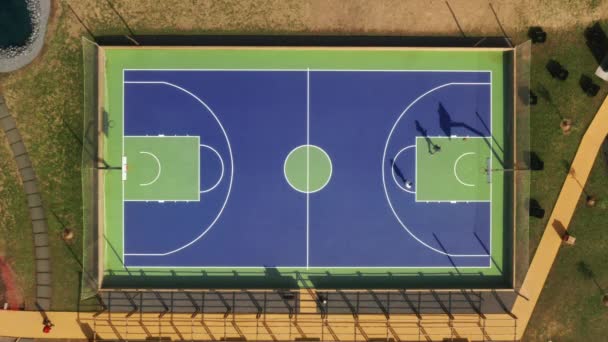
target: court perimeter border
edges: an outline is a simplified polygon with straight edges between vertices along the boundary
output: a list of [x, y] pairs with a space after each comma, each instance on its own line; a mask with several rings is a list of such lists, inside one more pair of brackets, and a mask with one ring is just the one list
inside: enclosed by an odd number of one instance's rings
[[[218, 48], [214, 47], [209, 47], [189, 49], [184, 49], [143, 47], [134, 49], [130, 48], [114, 47], [106, 47], [100, 50], [100, 55], [120, 53], [120, 51], [125, 51], [134, 52], [145, 50], [158, 50], [157, 53], [162, 51], [171, 50], [179, 54], [187, 51], [192, 52], [193, 49], [197, 52], [203, 51], [210, 52], [224, 52], [234, 50], [251, 51], [258, 52], [268, 50], [284, 51], [288, 53], [293, 50], [301, 52], [317, 52], [321, 51], [325, 54], [339, 54], [345, 51], [353, 51], [360, 54], [379, 53], [394, 53], [398, 54], [415, 52], [418, 53], [435, 53], [440, 51], [445, 58], [445, 53], [464, 53], [495, 52], [500, 52], [502, 57], [506, 53], [513, 50], [509, 49], [477, 49], [475, 50], [454, 48], [456, 49], [412, 48], [316, 48], [260, 48], [256, 47], [240, 48], [222, 47]], [[374, 71], [379, 72], [383, 71], [420, 72], [428, 71], [445, 72], [462, 72], [465, 70], [455, 69], [444, 69], [440, 70], [436, 69], [431, 70], [413, 69], [393, 69], [389, 68], [383, 69], [371, 69], [367, 68], [357, 69], [344, 69], [340, 68], [331, 70], [327, 69], [311, 69], [307, 68], [298, 68], [294, 69], [284, 68], [280, 68], [281, 71], [291, 70], [306, 71], [304, 70], [325, 71]], [[342, 269], [358, 269], [363, 271], [370, 270], [384, 269], [388, 271], [392, 269], [416, 269], [420, 270], [433, 269], [433, 270], [449, 272], [460, 269], [484, 269], [484, 267], [421, 267], [417, 266], [405, 267], [368, 267], [360, 268], [354, 267], [343, 267]], [[504, 65], [502, 61], [498, 66], [494, 65], [494, 68], [501, 72], [500, 77], [499, 88], [503, 88], [505, 75], [502, 74]], [[490, 102], [493, 102], [494, 96], [499, 96], [500, 101], [503, 105], [500, 109], [501, 114], [504, 111], [504, 100], [501, 95], [492, 90]], [[170, 68], [170, 70], [182, 70], [186, 71], [199, 70], [210, 70], [210, 69], [191, 68], [189, 67], [184, 69], [176, 68]], [[227, 69], [223, 68], [215, 68], [211, 70], [222, 70], [245, 71], [245, 69], [237, 68], [233, 68]], [[202, 267], [179, 267], [183, 269], [200, 270]], [[164, 267], [142, 267], [142, 269], [175, 268], [163, 266]], [[151, 69], [131, 68], [123, 68], [123, 70], [149, 70]], [[318, 269], [341, 269], [337, 267], [318, 267]], [[217, 269], [231, 270], [231, 267], [226, 267], [222, 266]], [[479, 70], [467, 70], [472, 72], [488, 71], [480, 68]], [[109, 266], [106, 260], [99, 260], [105, 266]], [[107, 96], [103, 101], [108, 109]], [[235, 270], [248, 268], [246, 267], [234, 267]], [[99, 250], [107, 250], [107, 244], [104, 243], [105, 246]], [[153, 68], [157, 70], [169, 70], [166, 68]], [[503, 233], [506, 228], [501, 224], [501, 230]], [[250, 267], [253, 269], [264, 269], [260, 267]], [[254, 70], [269, 70], [262, 68], [257, 68]], [[507, 248], [504, 248], [501, 254], [506, 252]], [[501, 255], [502, 261], [504, 261], [505, 255]], [[137, 266], [127, 266], [130, 268], [137, 268]], [[304, 268], [299, 266], [295, 270]], [[105, 66], [110, 63], [106, 60]], [[486, 61], [487, 65], [493, 62]], [[111, 73], [112, 67], [108, 67]], [[495, 107], [491, 105], [493, 112]], [[206, 266], [202, 268], [214, 268]], [[493, 78], [490, 83], [494, 84]], [[492, 224], [492, 231], [495, 224]], [[495, 268], [493, 265], [488, 268]], [[436, 273], [429, 273], [430, 276]], [[502, 137], [504, 142], [506, 137]], [[505, 244], [501, 240], [501, 245]], [[460, 58], [460, 64], [463, 58]], [[489, 277], [491, 274], [486, 273]], [[341, 62], [342, 66], [345, 63]], [[315, 267], [309, 267], [314, 269]]]

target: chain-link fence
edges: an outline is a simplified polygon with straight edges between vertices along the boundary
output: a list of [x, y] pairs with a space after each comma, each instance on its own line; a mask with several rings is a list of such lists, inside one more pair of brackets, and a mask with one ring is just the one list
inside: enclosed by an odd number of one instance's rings
[[530, 261], [529, 238], [530, 194], [530, 173], [533, 168], [531, 157], [533, 153], [530, 148], [530, 74], [531, 52], [531, 44], [529, 41], [516, 46], [514, 53], [514, 89], [515, 93], [514, 100], [514, 129], [513, 133], [514, 145], [514, 227], [514, 285], [516, 289], [521, 287], [528, 269]]
[[81, 174], [83, 207], [83, 265], [81, 285], [81, 298], [88, 298], [96, 294], [98, 287], [98, 266], [99, 262], [98, 249], [99, 204], [98, 177], [98, 149], [99, 117], [98, 66], [98, 45], [83, 37], [82, 41], [84, 92], [83, 115], [83, 142], [81, 166]]

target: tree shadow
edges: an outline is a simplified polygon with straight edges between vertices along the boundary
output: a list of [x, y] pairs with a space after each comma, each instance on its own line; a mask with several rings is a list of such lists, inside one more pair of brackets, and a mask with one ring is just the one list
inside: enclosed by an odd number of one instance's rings
[[548, 103], [553, 103], [553, 100], [551, 95], [547, 88], [542, 84], [539, 84], [536, 89], [536, 91], [541, 98]]
[[570, 172], [571, 168], [571, 163], [568, 161], [564, 159], [561, 159], [560, 162], [560, 164], [565, 172], [568, 173]]
[[585, 279], [592, 280], [595, 285], [598, 289], [600, 293], [600, 294], [604, 294], [605, 292], [601, 285], [598, 282], [596, 278], [595, 274], [588, 264], [583, 261], [579, 261], [577, 264], [577, 270]]
[[602, 64], [604, 58], [608, 52], [608, 39], [604, 31], [599, 22], [595, 22], [592, 26], [587, 27], [584, 32], [586, 43], [591, 52], [595, 59], [598, 64]]
[[568, 78], [569, 74], [569, 72], [557, 61], [553, 59], [550, 59], [545, 66], [546, 69], [552, 77], [562, 81], [564, 81]]
[[538, 154], [533, 151], [523, 151], [524, 159], [525, 162], [530, 170], [535, 171], [540, 171], [544, 169], [544, 163], [542, 159], [538, 156]]
[[594, 83], [592, 79], [588, 75], [582, 74], [579, 80], [579, 85], [583, 91], [587, 96], [592, 97], [596, 96], [599, 91], [600, 87], [600, 86]]
[[528, 204], [528, 208], [529, 216], [541, 219], [544, 217], [545, 213], [545, 209], [543, 209], [539, 202], [535, 199], [530, 198], [527, 204]]

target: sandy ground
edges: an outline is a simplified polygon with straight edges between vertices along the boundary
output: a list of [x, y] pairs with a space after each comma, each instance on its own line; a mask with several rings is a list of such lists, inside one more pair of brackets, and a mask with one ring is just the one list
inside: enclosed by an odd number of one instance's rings
[[[608, 12], [608, 1], [594, 0], [569, 1], [563, 0], [513, 1], [453, 0], [448, 3], [441, 0], [348, 0], [239, 0], [195, 0], [191, 1], [113, 0], [113, 6], [131, 29], [137, 34], [164, 32], [169, 28], [174, 31], [205, 32], [233, 32], [237, 33], [256, 32], [277, 33], [296, 32], [300, 33], [337, 34], [444, 35], [461, 34], [454, 16], [466, 36], [502, 36], [502, 31], [492, 11], [493, 7], [501, 24], [509, 36], [514, 36], [530, 25], [540, 25], [549, 30], [567, 28], [603, 18]], [[85, 24], [98, 34], [110, 33], [109, 27], [121, 24], [121, 19], [105, 1], [90, 0], [80, 1], [69, 0], [69, 4]]]

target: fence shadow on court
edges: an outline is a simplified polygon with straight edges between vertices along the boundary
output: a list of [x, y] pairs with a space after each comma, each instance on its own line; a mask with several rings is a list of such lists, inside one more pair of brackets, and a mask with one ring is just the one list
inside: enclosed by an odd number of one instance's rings
[[307, 272], [305, 277], [297, 271], [279, 271], [270, 267], [263, 271], [213, 270], [188, 270], [180, 269], [165, 271], [146, 270], [129, 267], [121, 270], [107, 270], [104, 279], [104, 288], [118, 288], [169, 289], [179, 288], [254, 289], [280, 288], [285, 289], [296, 289], [302, 286], [317, 289], [372, 289], [376, 288], [393, 289], [407, 288], [412, 289], [443, 289], [466, 288], [484, 288], [507, 289], [511, 285], [506, 275], [491, 276], [480, 273], [463, 273], [456, 270], [441, 272], [424, 272], [401, 270], [382, 272], [366, 272], [354, 270], [348, 273], [333, 273], [329, 271]]
[[393, 47], [489, 47], [509, 47], [508, 41], [503, 37], [464, 37], [442, 36], [421, 36], [413, 37], [405, 36], [343, 35], [295, 35], [290, 35], [139, 35], [131, 36], [119, 35], [95, 37], [96, 42], [101, 45], [124, 46], [132, 46], [138, 44], [144, 46], [326, 46], [345, 46], [368, 47], [378, 46]]

